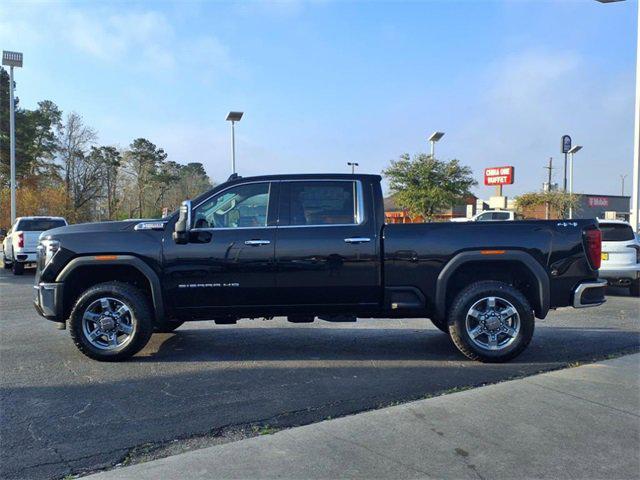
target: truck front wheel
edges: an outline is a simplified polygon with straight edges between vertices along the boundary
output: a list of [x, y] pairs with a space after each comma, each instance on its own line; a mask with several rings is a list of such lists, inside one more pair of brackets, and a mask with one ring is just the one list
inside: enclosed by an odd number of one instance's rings
[[469, 285], [457, 295], [451, 307], [449, 317], [449, 333], [456, 347], [468, 358], [485, 362], [505, 362], [519, 355], [530, 343], [534, 330], [534, 318], [533, 311], [527, 299], [520, 291], [505, 283], [496, 281], [481, 281]]
[[76, 347], [85, 355], [98, 361], [119, 361], [131, 357], [143, 348], [149, 340], [153, 331], [152, 313], [147, 297], [138, 289], [132, 285], [120, 282], [107, 282], [93, 286], [80, 295], [76, 302], [69, 319], [69, 330]]

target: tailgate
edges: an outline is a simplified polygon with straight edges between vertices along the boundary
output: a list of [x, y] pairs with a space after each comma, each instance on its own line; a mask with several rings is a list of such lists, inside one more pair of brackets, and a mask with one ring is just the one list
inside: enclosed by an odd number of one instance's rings
[[636, 250], [634, 247], [636, 244], [634, 240], [629, 241], [614, 242], [602, 241], [602, 254], [603, 266], [612, 264], [621, 265], [636, 264]]
[[35, 253], [37, 250], [38, 243], [41, 232], [27, 231], [17, 231], [14, 242], [14, 246], [17, 246], [17, 235], [22, 233], [24, 241], [24, 245], [21, 250], [24, 252]]

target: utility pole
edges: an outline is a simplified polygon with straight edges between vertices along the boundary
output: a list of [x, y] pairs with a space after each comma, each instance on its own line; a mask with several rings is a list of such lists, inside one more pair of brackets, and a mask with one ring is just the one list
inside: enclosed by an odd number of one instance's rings
[[[548, 174], [547, 191], [550, 192], [551, 190], [552, 173], [553, 167], [553, 159], [554, 158], [550, 157], [548, 166], [543, 168], [548, 169]], [[546, 202], [545, 209], [545, 219], [548, 220], [549, 218], [550, 213], [549, 202]]]
[[627, 174], [622, 174], [620, 175], [621, 181], [621, 196], [624, 196], [625, 186], [625, 181]]
[[10, 148], [10, 175], [11, 219], [11, 225], [14, 224], [16, 217], [16, 175], [15, 152], [15, 110], [14, 87], [14, 67], [22, 67], [23, 63], [23, 54], [19, 52], [3, 51], [2, 60], [2, 65], [9, 66], [10, 76], [9, 84], [10, 86]]

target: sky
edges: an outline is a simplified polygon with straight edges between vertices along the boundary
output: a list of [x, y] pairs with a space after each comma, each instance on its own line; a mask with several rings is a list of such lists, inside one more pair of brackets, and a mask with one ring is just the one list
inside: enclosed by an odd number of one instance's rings
[[246, 112], [236, 129], [237, 164], [240, 175], [348, 171], [347, 162], [359, 162], [359, 172], [378, 174], [402, 153], [428, 152], [427, 137], [436, 129], [446, 133], [436, 147], [436, 157], [446, 160], [456, 158], [472, 168], [479, 185], [474, 192], [487, 199], [494, 190], [481, 184], [484, 167], [515, 165], [515, 183], [503, 190], [509, 196], [540, 189], [546, 179], [548, 158], [554, 157], [554, 181], [562, 183], [561, 135], [568, 134], [584, 149], [575, 156], [574, 191], [595, 194], [621, 194], [621, 175], [626, 173], [626, 193], [630, 191], [632, 162], [637, 1], [602, 4], [592, 0], [495, 0], [383, 2], [341, 1], [216, 2], [174, 1], [124, 2], [4, 2], [0, 3], [0, 49], [24, 51], [24, 68], [15, 71], [20, 106], [33, 109], [41, 99], [52, 99], [65, 112], [76, 111], [99, 133], [99, 142], [124, 148], [135, 138], [145, 137], [166, 150], [170, 159], [181, 163], [202, 162], [213, 181], [223, 182], [231, 172], [230, 126], [224, 119], [230, 109]]

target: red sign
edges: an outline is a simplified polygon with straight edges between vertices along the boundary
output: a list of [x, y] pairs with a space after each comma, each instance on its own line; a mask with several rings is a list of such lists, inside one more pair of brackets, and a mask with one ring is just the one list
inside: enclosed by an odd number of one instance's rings
[[486, 168], [484, 171], [484, 184], [488, 186], [509, 185], [514, 183], [514, 166], [503, 166], [501, 167], [496, 167]]
[[588, 197], [588, 201], [589, 207], [608, 207], [609, 205], [609, 199], [606, 197]]

